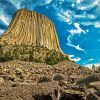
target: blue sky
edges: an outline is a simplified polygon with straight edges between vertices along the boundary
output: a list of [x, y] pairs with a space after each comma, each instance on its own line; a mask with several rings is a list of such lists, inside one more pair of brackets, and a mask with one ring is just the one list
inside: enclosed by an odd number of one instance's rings
[[69, 57], [73, 60], [78, 64], [85, 65], [89, 64], [100, 63], [100, 0], [0, 0], [0, 34], [4, 34], [3, 33], [7, 28], [12, 19], [12, 18], [14, 14], [17, 10], [22, 8], [26, 8], [30, 10], [38, 12], [45, 15], [46, 16], [54, 23], [57, 33], [58, 38], [59, 40], [60, 46], [63, 51], [64, 52], [69, 55]]

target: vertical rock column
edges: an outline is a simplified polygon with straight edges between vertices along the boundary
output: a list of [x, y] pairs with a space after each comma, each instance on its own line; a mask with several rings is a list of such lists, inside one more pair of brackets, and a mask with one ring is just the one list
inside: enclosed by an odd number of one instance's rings
[[59, 50], [59, 44], [57, 39], [56, 32], [54, 26], [50, 20], [45, 16], [41, 14], [34, 12], [24, 9], [20, 9], [22, 10], [18, 10], [15, 14], [15, 15], [8, 28], [5, 32], [1, 39], [2, 44], [4, 41], [8, 43], [9, 44], [24, 44], [29, 45], [33, 44], [36, 45], [40, 45], [48, 48], [49, 49]]

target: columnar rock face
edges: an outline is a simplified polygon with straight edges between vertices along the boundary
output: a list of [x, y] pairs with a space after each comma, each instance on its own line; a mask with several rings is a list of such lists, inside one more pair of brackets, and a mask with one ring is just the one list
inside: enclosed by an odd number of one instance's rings
[[59, 50], [59, 46], [57, 38], [56, 33], [54, 26], [50, 20], [45, 16], [35, 12], [30, 11], [25, 9], [20, 9], [22, 10], [18, 10], [15, 15], [13, 19], [8, 28], [2, 37], [1, 40], [2, 43], [5, 42], [9, 44], [15, 44], [15, 43], [20, 45], [21, 44], [32, 45], [30, 44], [37, 45], [38, 45], [46, 47], [49, 49], [52, 49]]

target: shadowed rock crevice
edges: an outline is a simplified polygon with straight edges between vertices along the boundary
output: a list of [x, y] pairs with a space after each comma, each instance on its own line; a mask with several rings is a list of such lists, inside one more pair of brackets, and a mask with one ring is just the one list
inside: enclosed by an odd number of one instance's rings
[[53, 97], [49, 95], [45, 95], [41, 94], [42, 95], [37, 95], [33, 96], [34, 100], [84, 100], [83, 97], [75, 94], [62, 94], [60, 98], [58, 98], [54, 99]]
[[83, 97], [76, 94], [63, 94], [60, 99], [61, 100], [84, 100]]
[[33, 100], [53, 100], [52, 97], [53, 96], [47, 95], [36, 95], [32, 97], [35, 99]]

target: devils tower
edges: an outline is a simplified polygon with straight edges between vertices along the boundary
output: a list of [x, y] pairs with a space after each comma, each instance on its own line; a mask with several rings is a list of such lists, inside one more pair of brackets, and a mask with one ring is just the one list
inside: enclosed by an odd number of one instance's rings
[[55, 28], [52, 22], [45, 16], [36, 12], [30, 11], [25, 9], [21, 9], [17, 11], [14, 16], [13, 19], [10, 24], [8, 28], [3, 35], [1, 39], [1, 43], [7, 42], [5, 43], [10, 44], [15, 44], [15, 43], [19, 45], [22, 44], [29, 45], [33, 44], [34, 45], [38, 45], [46, 47], [49, 49], [53, 49], [58, 51], [59, 50], [59, 46], [56, 34]]

